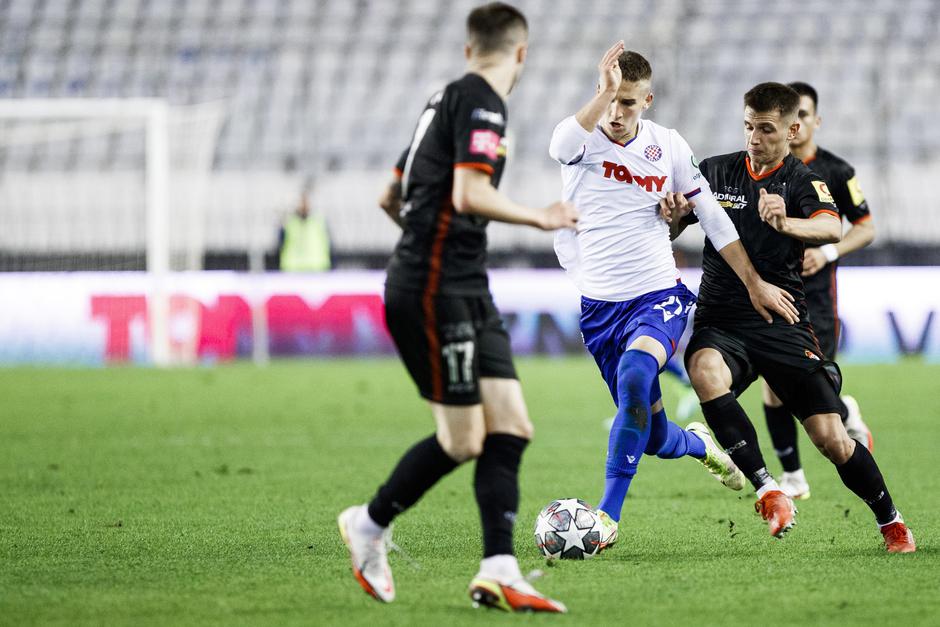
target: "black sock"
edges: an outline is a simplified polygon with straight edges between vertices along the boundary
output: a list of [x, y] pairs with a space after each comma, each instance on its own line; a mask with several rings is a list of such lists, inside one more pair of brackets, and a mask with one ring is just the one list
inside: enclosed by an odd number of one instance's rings
[[701, 404], [703, 414], [717, 441], [728, 453], [738, 467], [757, 490], [772, 479], [766, 469], [758, 443], [756, 432], [746, 413], [735, 398], [730, 392], [722, 396]]
[[425, 492], [444, 476], [460, 465], [448, 455], [440, 445], [435, 435], [431, 436], [418, 442], [404, 454], [384, 485], [380, 487], [368, 506], [368, 512], [373, 521], [382, 526], [388, 526], [395, 517], [416, 503]]
[[892, 521], [897, 513], [890, 495], [887, 489], [882, 475], [874, 459], [866, 448], [860, 444], [856, 444], [854, 453], [844, 464], [836, 466], [838, 472], [844, 484], [868, 505], [874, 514], [879, 524], [886, 524]]
[[801, 468], [797, 443], [797, 431], [796, 422], [790, 412], [785, 406], [774, 407], [764, 404], [764, 410], [768, 429], [775, 453], [778, 457], [785, 472], [795, 472]]
[[523, 452], [528, 443], [526, 439], [513, 435], [501, 433], [488, 434], [484, 442], [483, 451], [476, 464], [474, 484], [476, 498], [480, 512], [483, 531], [484, 557], [502, 554], [513, 554], [513, 529], [519, 502], [518, 470]]

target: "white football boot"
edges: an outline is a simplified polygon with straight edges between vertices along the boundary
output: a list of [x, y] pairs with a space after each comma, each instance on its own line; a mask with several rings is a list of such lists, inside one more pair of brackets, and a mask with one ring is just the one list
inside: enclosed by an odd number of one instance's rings
[[730, 457], [713, 439], [706, 425], [699, 422], [692, 422], [685, 429], [692, 432], [704, 442], [706, 449], [706, 457], [699, 460], [715, 479], [724, 485], [734, 490], [743, 490], [746, 481], [743, 474], [734, 463]]
[[388, 548], [391, 543], [391, 526], [376, 535], [364, 533], [356, 527], [357, 516], [366, 515], [366, 505], [351, 506], [339, 514], [338, 524], [341, 535], [350, 553], [354, 576], [363, 589], [377, 600], [390, 603], [395, 597], [395, 588], [387, 557]]
[[[480, 570], [471, 582], [468, 591], [474, 608], [484, 607], [502, 610], [508, 612], [529, 612], [566, 613], [567, 609], [564, 604], [541, 594], [531, 585], [530, 580], [541, 576], [541, 571], [535, 571], [525, 578], [521, 573], [515, 558], [509, 555], [504, 555], [483, 559]], [[500, 562], [495, 566], [493, 562]]]
[[607, 513], [602, 510], [596, 510], [602, 527], [602, 533], [600, 547], [599, 551], [602, 551], [614, 545], [618, 539], [618, 531], [619, 527], [618, 522], [612, 519]]
[[847, 432], [850, 437], [866, 447], [869, 451], [873, 451], [873, 437], [870, 429], [862, 419], [859, 406], [856, 400], [851, 395], [843, 395], [841, 398], [848, 410], [848, 415], [844, 423]]
[[792, 472], [784, 472], [778, 480], [777, 480], [781, 491], [793, 500], [805, 500], [810, 498], [810, 487], [805, 477], [803, 469]]

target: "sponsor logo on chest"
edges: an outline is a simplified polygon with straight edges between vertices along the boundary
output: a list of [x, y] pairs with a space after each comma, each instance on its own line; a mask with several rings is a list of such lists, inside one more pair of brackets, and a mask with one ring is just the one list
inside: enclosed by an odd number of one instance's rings
[[604, 161], [602, 164], [604, 178], [612, 179], [625, 184], [632, 184], [643, 188], [648, 192], [662, 192], [668, 176], [640, 175], [631, 172], [627, 166], [609, 161]]
[[742, 209], [746, 207], [748, 203], [745, 195], [741, 193], [739, 188], [729, 186], [725, 186], [723, 192], [714, 192], [714, 196], [720, 206], [726, 209]]

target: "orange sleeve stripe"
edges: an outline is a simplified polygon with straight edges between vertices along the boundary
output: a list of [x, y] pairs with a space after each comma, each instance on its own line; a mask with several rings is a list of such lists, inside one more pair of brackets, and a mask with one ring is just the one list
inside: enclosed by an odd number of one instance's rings
[[396, 166], [393, 170], [394, 174], [399, 178], [401, 178], [403, 174], [403, 171], [397, 167]]
[[809, 216], [809, 219], [815, 218], [817, 216], [821, 214], [827, 214], [832, 216], [838, 219], [839, 215], [838, 213], [828, 209], [820, 209], [815, 212]]
[[861, 217], [858, 219], [852, 222], [853, 225], [856, 225], [864, 223], [869, 221], [873, 218], [870, 214]]
[[465, 168], [476, 169], [484, 172], [491, 175], [494, 173], [493, 167], [488, 164], [483, 163], [471, 162], [462, 162], [454, 164], [454, 169]]

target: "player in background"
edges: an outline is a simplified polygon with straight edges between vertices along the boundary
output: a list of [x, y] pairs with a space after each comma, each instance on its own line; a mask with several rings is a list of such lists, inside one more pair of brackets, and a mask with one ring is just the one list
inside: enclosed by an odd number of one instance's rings
[[562, 165], [563, 197], [580, 208], [579, 229], [556, 232], [555, 249], [560, 263], [581, 292], [581, 329], [585, 344], [594, 357], [618, 409], [609, 436], [604, 494], [597, 508], [605, 527], [602, 545], [614, 544], [624, 499], [643, 454], [675, 459], [687, 455], [699, 459], [720, 482], [739, 491], [745, 480], [728, 456], [715, 445], [704, 424], [694, 422], [686, 431], [666, 418], [657, 377], [675, 350], [696, 297], [681, 283], [672, 252], [669, 227], [660, 215], [660, 203], [672, 205], [678, 196], [694, 197], [707, 235], [734, 270], [758, 315], [770, 320], [770, 309], [795, 321], [796, 313], [785, 292], [761, 280], [748, 259], [732, 223], [718, 205], [697, 168], [691, 149], [677, 132], [641, 118], [652, 102], [650, 63], [638, 53], [625, 50], [622, 41], [609, 48], [598, 65], [599, 79], [596, 95], [575, 114], [556, 125], [550, 144], [549, 154]]
[[[791, 153], [825, 180], [841, 217], [846, 219], [852, 224], [839, 243], [805, 248], [802, 273], [809, 317], [824, 357], [834, 361], [838, 346], [840, 329], [839, 323], [836, 272], [838, 259], [870, 244], [876, 235], [868, 205], [861, 191], [852, 166], [834, 154], [816, 145], [814, 135], [822, 122], [817, 112], [818, 98], [816, 90], [806, 82], [788, 83], [801, 96], [798, 114], [800, 128], [790, 146]], [[763, 386], [764, 411], [773, 446], [783, 468], [783, 473], [778, 482], [783, 492], [794, 499], [809, 499], [810, 489], [800, 462], [798, 447], [796, 423], [790, 412], [764, 381]], [[842, 395], [842, 414], [847, 433], [871, 451], [873, 441], [871, 432], [862, 419], [858, 404], [852, 396]]]
[[[915, 540], [895, 507], [876, 462], [869, 451], [847, 435], [841, 417], [843, 406], [838, 396], [842, 380], [837, 364], [823, 355], [807, 318], [802, 276], [804, 246], [837, 243], [842, 236], [841, 220], [824, 181], [790, 153], [789, 144], [799, 131], [799, 93], [780, 83], [761, 83], [744, 96], [745, 151], [704, 159], [700, 169], [734, 224], [760, 275], [786, 290], [793, 296], [802, 321], [794, 325], [770, 324], [755, 314], [737, 278], [710, 240], [705, 242], [703, 271], [692, 337], [686, 352], [687, 367], [707, 421], [715, 436], [757, 491], [756, 511], [767, 521], [770, 533], [778, 538], [794, 524], [795, 507], [766, 469], [753, 425], [736, 399], [760, 374], [789, 408], [797, 414], [814, 445], [835, 465], [842, 482], [871, 508], [889, 552], [914, 552]], [[689, 214], [679, 224], [696, 220]]]
[[540, 210], [517, 204], [496, 190], [505, 164], [506, 98], [519, 78], [527, 53], [527, 24], [523, 15], [511, 6], [496, 2], [473, 9], [468, 18], [467, 73], [431, 98], [419, 120], [411, 144], [380, 204], [403, 231], [389, 264], [385, 296], [387, 325], [404, 363], [420, 393], [428, 401], [438, 429], [407, 451], [368, 505], [351, 507], [339, 514], [339, 527], [350, 551], [355, 577], [367, 592], [381, 601], [392, 601], [395, 593], [386, 553], [393, 520], [417, 502], [435, 483], [462, 463], [476, 458], [474, 488], [483, 528], [483, 560], [469, 590], [473, 602], [510, 611], [565, 612], [565, 605], [540, 595], [521, 574], [513, 550], [513, 527], [519, 500], [518, 467], [533, 430], [512, 361], [509, 338], [490, 295], [486, 267], [486, 227], [489, 220], [528, 225], [547, 230], [576, 227], [577, 214], [571, 204], [558, 202]]

